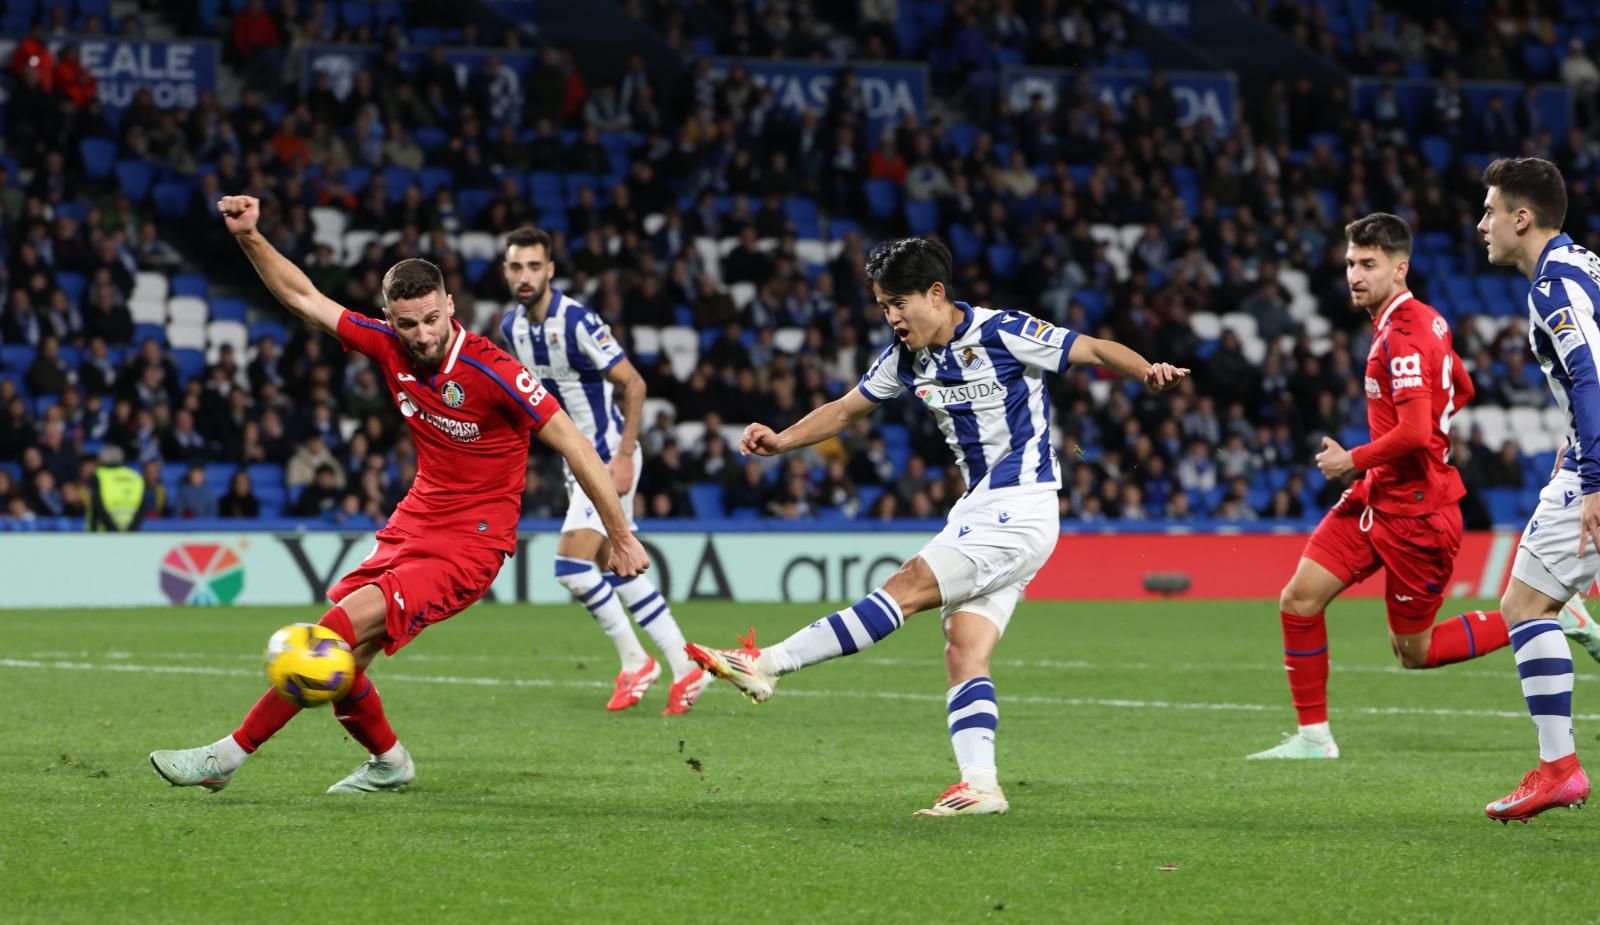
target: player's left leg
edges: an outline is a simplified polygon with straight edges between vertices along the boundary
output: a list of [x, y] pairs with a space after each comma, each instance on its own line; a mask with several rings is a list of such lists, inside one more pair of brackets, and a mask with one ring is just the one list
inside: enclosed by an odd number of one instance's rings
[[705, 670], [733, 684], [755, 704], [771, 698], [778, 677], [833, 658], [854, 654], [879, 642], [904, 624], [906, 617], [941, 603], [939, 580], [920, 554], [903, 564], [889, 580], [856, 603], [804, 627], [776, 645], [761, 649], [754, 644], [755, 629], [741, 639], [742, 649], [720, 650], [689, 643], [685, 645], [686, 654]]
[[1004, 619], [1013, 609], [1020, 591], [1009, 591], [956, 605], [945, 621], [947, 677], [947, 722], [960, 775], [959, 782], [943, 791], [932, 807], [916, 811], [913, 815], [927, 817], [1005, 813], [1010, 808], [999, 782], [995, 756], [998, 719], [996, 692], [990, 673], [990, 660], [1001, 635]]

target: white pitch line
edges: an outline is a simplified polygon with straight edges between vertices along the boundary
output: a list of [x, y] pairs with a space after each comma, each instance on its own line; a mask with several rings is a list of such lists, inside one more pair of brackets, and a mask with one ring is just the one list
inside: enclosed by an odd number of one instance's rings
[[[1220, 703], [1110, 698], [1069, 698], [1027, 696], [1002, 698], [1003, 703], [1014, 705], [1232, 712], [1279, 712], [1289, 709], [1283, 704]], [[188, 665], [148, 665], [123, 662], [103, 663], [0, 658], [0, 668], [35, 670], [94, 671], [234, 677], [260, 677], [256, 670]], [[382, 681], [393, 682], [482, 687], [604, 689], [610, 682], [601, 681], [425, 675], [384, 672]], [[1335, 713], [1367, 715], [1399, 715], [1528, 719], [1525, 712], [1462, 708], [1385, 707], [1332, 708]], [[945, 703], [945, 695], [879, 691], [785, 689], [783, 698], [862, 699]], [[1600, 721], [1600, 714], [1577, 714], [1573, 718], [1579, 721]], [[718, 689], [726, 691], [728, 685], [718, 685]]]
[[[1013, 670], [1195, 673], [1212, 672], [1259, 672], [1282, 673], [1284, 667], [1276, 661], [1238, 662], [1095, 662], [1083, 660], [1023, 659], [996, 659], [991, 661], [991, 668]], [[582, 663], [606, 664], [615, 655], [594, 653], [566, 655], [528, 654], [491, 655], [479, 653], [414, 653], [408, 650], [404, 658], [406, 664], [437, 662], [453, 663], [475, 662], [500, 664], [526, 662], [565, 664]], [[1436, 676], [1439, 672], [1454, 677], [1497, 680], [1517, 677], [1510, 664], [1503, 672], [1452, 666], [1431, 670], [1406, 669], [1396, 665], [1333, 665], [1329, 666], [1333, 673], [1387, 675], [1421, 678]], [[149, 656], [117, 650], [49, 650], [26, 653], [27, 657], [35, 659], [99, 659], [127, 660]], [[944, 659], [883, 657], [869, 656], [852, 657], [851, 664], [885, 667], [944, 667]], [[251, 653], [216, 654], [212, 653], [161, 651], [160, 658], [187, 661], [231, 661], [258, 662], [261, 656]], [[1579, 672], [1576, 676], [1577, 681], [1600, 680], [1600, 675]]]

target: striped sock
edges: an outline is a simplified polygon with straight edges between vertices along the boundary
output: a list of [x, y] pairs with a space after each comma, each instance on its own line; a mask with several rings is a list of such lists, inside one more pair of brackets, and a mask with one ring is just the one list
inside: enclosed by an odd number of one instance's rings
[[675, 681], [695, 669], [685, 653], [685, 639], [666, 600], [647, 577], [640, 575], [630, 579], [607, 572], [604, 576], [633, 617], [639, 627], [645, 630], [665, 657], [673, 672]]
[[1523, 693], [1538, 733], [1541, 762], [1553, 761], [1575, 753], [1571, 704], [1574, 676], [1570, 649], [1557, 621], [1553, 619], [1538, 619], [1524, 622], [1512, 628], [1510, 635]]
[[998, 710], [993, 682], [989, 677], [977, 677], [952, 687], [947, 694], [947, 720], [956, 759], [963, 780], [978, 790], [994, 790], [998, 786], [995, 756], [995, 740], [998, 718]]
[[853, 605], [807, 626], [776, 645], [763, 650], [760, 662], [761, 668], [785, 674], [813, 664], [868, 648], [902, 626], [905, 621], [899, 606], [881, 587]]
[[577, 600], [585, 606], [615, 646], [624, 671], [635, 671], [647, 663], [648, 657], [640, 645], [622, 603], [594, 563], [580, 559], [562, 556], [555, 556], [555, 574], [557, 581], [569, 590]]

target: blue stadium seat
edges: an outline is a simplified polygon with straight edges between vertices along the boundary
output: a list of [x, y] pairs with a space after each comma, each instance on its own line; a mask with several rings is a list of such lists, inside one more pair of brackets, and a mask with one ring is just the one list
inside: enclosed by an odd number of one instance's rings
[[565, 183], [568, 205], [577, 205], [579, 189], [587, 188], [594, 189], [596, 201], [601, 201], [603, 191], [600, 187], [600, 179], [593, 174], [573, 172], [565, 175]]
[[886, 491], [885, 486], [873, 485], [864, 485], [859, 487], [857, 493], [860, 504], [860, 512], [858, 516], [864, 517], [878, 501]]
[[54, 207], [55, 217], [69, 217], [78, 222], [82, 222], [87, 218], [89, 207], [88, 203], [80, 200], [57, 203]]
[[959, 263], [965, 263], [975, 261], [982, 257], [982, 243], [975, 233], [967, 226], [963, 224], [952, 224], [948, 230], [949, 243], [955, 260]]
[[74, 6], [79, 17], [95, 16], [100, 18], [102, 22], [108, 29], [111, 25], [109, 20], [111, 13], [111, 5], [110, 0], [74, 0]]
[[373, 8], [375, 31], [380, 31], [390, 20], [394, 20], [404, 26], [407, 21], [404, 5], [396, 2], [377, 2]]
[[[232, 477], [238, 466], [232, 463], [210, 463], [205, 465], [206, 482], [208, 487], [219, 493], [227, 488]], [[181, 467], [186, 470], [187, 466]]]
[[399, 201], [408, 186], [418, 183], [418, 175], [409, 168], [397, 166], [388, 166], [383, 169], [383, 175], [387, 199], [392, 203]]
[[469, 188], [456, 191], [456, 203], [464, 221], [472, 222], [488, 205], [493, 199], [495, 194], [491, 190], [480, 188]]
[[490, 267], [492, 261], [481, 257], [469, 257], [464, 260], [464, 269], [469, 282], [476, 285]]
[[116, 162], [115, 169], [118, 185], [131, 201], [137, 204], [145, 200], [158, 172], [154, 165], [140, 159], [123, 159]]
[[989, 246], [986, 250], [986, 255], [992, 272], [1000, 279], [1008, 282], [1016, 278], [1019, 268], [1019, 256], [1017, 250], [1013, 245], [1005, 243], [997, 243]]
[[1537, 41], [1524, 42], [1522, 49], [1524, 64], [1530, 77], [1536, 80], [1542, 80], [1548, 78], [1556, 71], [1556, 59], [1555, 54], [1549, 46]]
[[197, 273], [181, 273], [176, 275], [171, 279], [170, 295], [175, 297], [182, 296], [195, 297], [205, 299], [209, 299], [209, 282], [205, 276]]
[[564, 209], [557, 208], [541, 211], [538, 219], [539, 227], [547, 232], [559, 232], [563, 234], [570, 234], [570, 224]]
[[371, 27], [376, 25], [373, 7], [367, 3], [356, 1], [358, 2], [346, 2], [338, 4], [338, 8], [340, 19], [347, 29], [354, 29], [363, 25]]
[[272, 463], [258, 463], [247, 466], [247, 472], [258, 495], [263, 488], [274, 488], [281, 492], [284, 486], [285, 473], [283, 465]]
[[947, 126], [945, 132], [945, 138], [956, 152], [962, 157], [969, 155], [981, 130], [973, 123], [962, 121], [954, 121]]
[[425, 153], [431, 152], [448, 141], [449, 134], [446, 129], [436, 126], [419, 126], [412, 130], [412, 137]]
[[171, 351], [171, 355], [178, 369], [180, 380], [185, 383], [194, 378], [205, 375], [206, 363], [205, 354], [203, 350], [184, 348], [180, 348]]
[[1447, 173], [1453, 160], [1453, 145], [1449, 139], [1443, 136], [1432, 135], [1423, 137], [1420, 143], [1421, 152], [1429, 163], [1442, 174]]
[[83, 352], [80, 348], [69, 345], [63, 345], [59, 347], [59, 358], [71, 369], [77, 369], [81, 364], [83, 357]]
[[790, 222], [794, 224], [798, 238], [812, 239], [821, 237], [819, 209], [814, 201], [808, 198], [799, 196], [792, 196], [785, 200], [785, 212]]
[[342, 178], [347, 190], [356, 195], [360, 195], [371, 181], [373, 171], [371, 167], [363, 165], [353, 165], [345, 170]]
[[1360, 445], [1370, 441], [1370, 432], [1366, 426], [1352, 424], [1346, 426], [1339, 431], [1337, 438], [1341, 445], [1347, 448]]
[[247, 320], [248, 308], [247, 303], [243, 299], [235, 297], [219, 297], [210, 300], [210, 320], [215, 321], [234, 321], [243, 323]]
[[117, 142], [107, 138], [90, 137], [80, 141], [79, 149], [86, 177], [92, 180], [105, 180], [112, 174], [117, 152]]
[[454, 182], [454, 174], [450, 169], [442, 167], [424, 167], [418, 175], [418, 182], [425, 197], [432, 197], [439, 187], [452, 186]]
[[1084, 306], [1085, 311], [1091, 321], [1098, 322], [1105, 318], [1108, 307], [1106, 296], [1104, 292], [1097, 289], [1085, 288], [1074, 291], [1073, 298]]
[[882, 220], [892, 217], [897, 210], [899, 202], [899, 188], [892, 181], [880, 179], [866, 181], [865, 191], [869, 211], [872, 217]]
[[1493, 521], [1498, 525], [1520, 524], [1523, 518], [1520, 495], [1521, 489], [1505, 487], [1492, 487], [1483, 489], [1483, 499]]
[[0, 368], [12, 370], [25, 374], [33, 363], [36, 355], [35, 348], [28, 344], [0, 344]]
[[79, 305], [87, 282], [85, 277], [78, 273], [66, 271], [57, 272], [56, 282], [58, 287], [73, 306]]
[[148, 323], [139, 323], [134, 325], [133, 344], [141, 345], [147, 340], [154, 340], [164, 347], [167, 343], [166, 333], [163, 325]]
[[905, 214], [910, 232], [915, 235], [925, 235], [938, 231], [940, 215], [937, 203], [932, 201], [908, 200], [905, 205]]
[[249, 329], [249, 338], [251, 343], [255, 344], [269, 337], [281, 346], [287, 342], [287, 329], [283, 323], [276, 321], [262, 321], [251, 325]]
[[175, 220], [183, 218], [187, 211], [194, 190], [190, 183], [177, 180], [169, 180], [155, 184], [151, 194], [158, 214], [164, 218]]
[[706, 482], [691, 485], [688, 490], [691, 506], [695, 516], [701, 518], [720, 518], [726, 516], [724, 501], [724, 487], [720, 483]]
[[861, 224], [853, 219], [836, 217], [829, 220], [828, 231], [830, 240], [841, 240], [851, 233], [861, 234], [862, 230]]

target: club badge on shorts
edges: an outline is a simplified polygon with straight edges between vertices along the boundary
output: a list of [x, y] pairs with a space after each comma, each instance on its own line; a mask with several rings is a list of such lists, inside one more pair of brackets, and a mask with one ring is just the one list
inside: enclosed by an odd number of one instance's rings
[[465, 400], [465, 392], [463, 387], [454, 380], [448, 380], [441, 388], [441, 398], [447, 406], [453, 409], [461, 407]]

